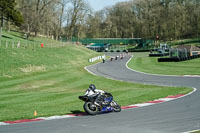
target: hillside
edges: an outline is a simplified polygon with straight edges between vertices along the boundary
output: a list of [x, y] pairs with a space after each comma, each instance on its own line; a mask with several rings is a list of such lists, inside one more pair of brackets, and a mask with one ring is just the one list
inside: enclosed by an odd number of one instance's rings
[[[0, 60], [1, 64], [0, 65], [0, 78], [20, 76], [25, 75], [29, 75], [36, 72], [46, 72], [52, 70], [64, 68], [69, 69], [77, 65], [81, 67], [82, 67], [88, 63], [87, 60], [92, 57], [100, 55], [96, 53], [81, 46], [72, 45], [65, 42], [61, 42], [53, 40], [48, 38], [40, 37], [30, 37], [27, 41], [23, 33], [12, 31], [8, 32], [4, 31], [3, 32], [2, 38], [0, 38], [0, 55], [1, 53]], [[45, 48], [41, 48], [40, 44], [43, 43]], [[17, 43], [20, 42], [20, 46], [21, 47], [17, 48]], [[82, 63], [81, 65], [78, 63]]]
[[[49, 47], [49, 48], [62, 46], [66, 44], [64, 41], [63, 43], [61, 38], [59, 41], [57, 41], [46, 37], [38, 36], [29, 35], [28, 39], [26, 35], [24, 32], [10, 31], [10, 32], [3, 30], [2, 33], [2, 37], [0, 39], [0, 48], [12, 48], [12, 47], [16, 48], [18, 43], [20, 43], [20, 47], [22, 48], [26, 48], [31, 49], [39, 48], [41, 43], [45, 44], [44, 45], [44, 47]], [[7, 47], [6, 45], [7, 42]], [[14, 42], [14, 47], [13, 45]]]
[[62, 69], [62, 68], [70, 70], [70, 68], [72, 68], [76, 66], [80, 66], [80, 70], [85, 65], [87, 65], [88, 61], [89, 58], [98, 55], [98, 54], [85, 48], [80, 46], [68, 45], [69, 46], [58, 48], [39, 48], [35, 50], [29, 49], [15, 48], [11, 49], [0, 49], [0, 55], [1, 53], [0, 60], [1, 64], [0, 65], [0, 78], [27, 75], [31, 74], [35, 72], [47, 72], [51, 70]]

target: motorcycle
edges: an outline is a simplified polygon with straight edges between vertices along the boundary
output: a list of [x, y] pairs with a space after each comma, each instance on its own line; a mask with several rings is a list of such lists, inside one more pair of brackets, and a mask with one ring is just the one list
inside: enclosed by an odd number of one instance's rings
[[85, 111], [86, 112], [91, 115], [94, 115], [102, 113], [110, 112], [114, 111], [115, 112], [119, 112], [121, 111], [121, 107], [120, 106], [117, 102], [113, 100], [113, 96], [109, 93], [105, 93], [104, 95], [101, 95], [98, 103], [100, 106], [97, 106], [94, 102], [96, 98], [96, 96], [89, 96], [85, 95], [83, 96], [79, 96], [79, 100], [80, 99], [86, 102], [84, 103], [83, 107]]

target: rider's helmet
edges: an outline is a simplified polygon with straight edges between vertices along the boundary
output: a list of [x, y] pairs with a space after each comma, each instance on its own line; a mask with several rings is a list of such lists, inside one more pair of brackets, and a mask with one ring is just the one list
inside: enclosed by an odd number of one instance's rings
[[90, 84], [89, 87], [92, 91], [95, 91], [96, 88], [94, 84]]

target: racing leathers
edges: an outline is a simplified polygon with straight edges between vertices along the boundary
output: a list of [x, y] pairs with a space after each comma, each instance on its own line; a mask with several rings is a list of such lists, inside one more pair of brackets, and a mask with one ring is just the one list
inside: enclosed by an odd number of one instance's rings
[[89, 88], [88, 88], [85, 93], [85, 95], [95, 97], [95, 99], [94, 104], [98, 106], [100, 106], [100, 104], [98, 103], [101, 96], [102, 95], [106, 93], [102, 90], [98, 90], [98, 89], [93, 90]]

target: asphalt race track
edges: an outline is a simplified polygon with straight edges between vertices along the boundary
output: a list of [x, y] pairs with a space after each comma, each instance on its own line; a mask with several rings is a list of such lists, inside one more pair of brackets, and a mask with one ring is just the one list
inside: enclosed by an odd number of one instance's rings
[[64, 119], [34, 122], [27, 123], [15, 124], [4, 126], [0, 126], [0, 133], [103, 133], [101, 132], [110, 133], [175, 133], [180, 133], [188, 131], [200, 129], [200, 86], [200, 77], [192, 77], [170, 76], [163, 76], [143, 74], [127, 69], [126, 64], [131, 57], [127, 55], [124, 59], [120, 59], [111, 61], [107, 61], [104, 63], [100, 63], [86, 67], [91, 73], [109, 78], [137, 83], [150, 84], [156, 85], [171, 86], [182, 86], [193, 87], [197, 88], [197, 91], [191, 95], [175, 100], [151, 106], [144, 107], [125, 110], [119, 113], [111, 113], [94, 116], [86, 116]]

